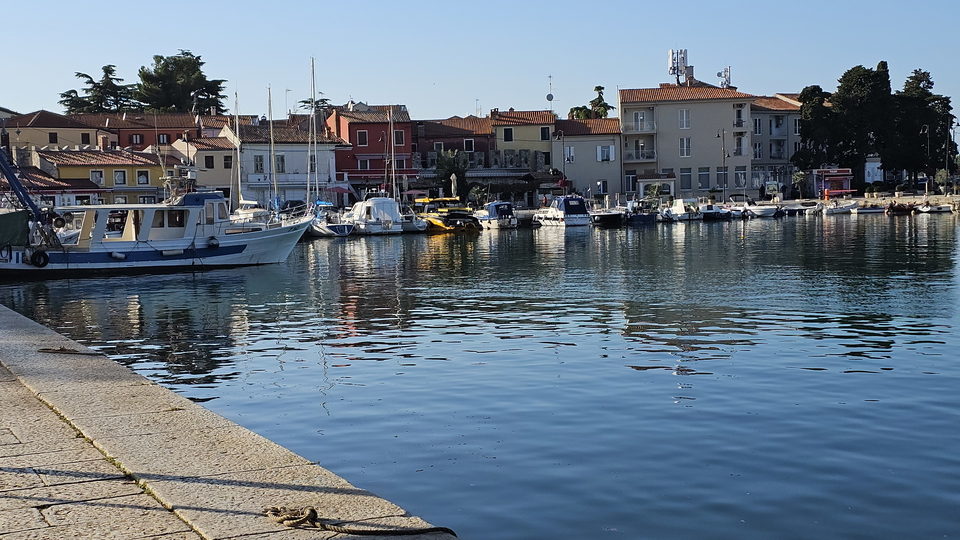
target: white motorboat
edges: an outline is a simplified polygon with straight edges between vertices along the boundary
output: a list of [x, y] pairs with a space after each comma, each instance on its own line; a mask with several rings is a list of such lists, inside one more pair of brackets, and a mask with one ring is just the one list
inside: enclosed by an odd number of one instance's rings
[[832, 202], [825, 205], [823, 212], [825, 215], [844, 214], [851, 214], [853, 209], [858, 207], [859, 205], [857, 201], [842, 202], [839, 200], [835, 200]]
[[354, 229], [354, 225], [347, 223], [341, 223], [338, 214], [334, 212], [332, 203], [324, 201], [318, 201], [315, 206], [313, 220], [306, 231], [306, 236], [317, 237], [342, 237], [350, 235]]
[[732, 218], [732, 212], [728, 209], [708, 200], [700, 199], [697, 211], [701, 214], [701, 218], [705, 221], [709, 221], [728, 220]]
[[533, 221], [543, 226], [557, 226], [561, 227], [584, 226], [590, 224], [590, 215], [583, 197], [572, 195], [566, 195], [554, 198], [549, 207], [541, 208], [534, 213]]
[[386, 197], [371, 197], [365, 200], [357, 202], [342, 218], [342, 223], [354, 225], [354, 234], [367, 235], [376, 235], [399, 234], [403, 232], [401, 215], [399, 202], [392, 198]]
[[661, 211], [662, 221], [667, 222], [700, 220], [704, 218], [698, 210], [697, 201], [692, 199], [683, 199], [677, 198], [672, 201], [672, 203]]
[[495, 201], [489, 203], [482, 209], [475, 211], [474, 215], [479, 221], [483, 228], [492, 229], [517, 229], [519, 221], [513, 210], [512, 204], [504, 201]]
[[916, 212], [921, 213], [952, 213], [953, 209], [951, 205], [947, 204], [936, 204], [925, 202], [915, 208]]
[[746, 218], [753, 217], [779, 217], [785, 215], [785, 211], [778, 205], [765, 205], [758, 204], [751, 199], [748, 199], [736, 209], [740, 212], [740, 217]]
[[428, 222], [416, 214], [413, 209], [408, 206], [403, 206], [401, 214], [401, 228], [403, 233], [422, 233], [426, 231], [428, 227]]

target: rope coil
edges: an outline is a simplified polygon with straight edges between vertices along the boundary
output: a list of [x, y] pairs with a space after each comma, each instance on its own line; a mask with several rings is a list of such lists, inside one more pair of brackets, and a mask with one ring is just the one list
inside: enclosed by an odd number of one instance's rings
[[437, 527], [406, 529], [354, 529], [343, 526], [343, 522], [336, 522], [332, 520], [319, 517], [318, 511], [311, 506], [301, 508], [269, 507], [264, 509], [266, 516], [276, 522], [291, 528], [310, 527], [346, 534], [390, 536], [397, 535], [413, 535], [429, 533], [446, 533], [456, 537], [456, 533], [451, 529], [444, 527]]

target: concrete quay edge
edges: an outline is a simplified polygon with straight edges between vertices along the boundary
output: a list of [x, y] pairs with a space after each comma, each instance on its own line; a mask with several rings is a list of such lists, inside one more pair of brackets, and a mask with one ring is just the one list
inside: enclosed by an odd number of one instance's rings
[[[70, 529], [71, 538], [116, 538], [285, 540], [289, 539], [352, 538], [356, 536], [317, 529], [290, 529], [267, 518], [262, 511], [269, 506], [316, 507], [321, 517], [337, 520], [354, 529], [420, 529], [432, 525], [269, 440], [218, 415], [87, 348], [0, 305], [0, 405], [13, 404], [15, 411], [0, 414], [0, 540], [59, 538], [49, 516], [57, 509], [82, 509], [96, 500], [98, 529], [86, 537], [82, 526]], [[149, 504], [135, 505], [139, 513], [122, 512], [103, 502], [128, 495], [146, 498], [145, 492], [186, 525], [149, 526], [157, 513]], [[50, 488], [42, 472], [87, 480], [113, 480], [112, 485], [97, 481], [68, 481], [71, 492]], [[443, 540], [454, 536], [435, 532], [401, 537], [428, 540]], [[57, 421], [41, 426], [44, 413]], [[39, 476], [45, 483], [27, 486]], [[121, 532], [138, 530], [142, 520], [146, 532]], [[108, 493], [82, 493], [99, 489]]]

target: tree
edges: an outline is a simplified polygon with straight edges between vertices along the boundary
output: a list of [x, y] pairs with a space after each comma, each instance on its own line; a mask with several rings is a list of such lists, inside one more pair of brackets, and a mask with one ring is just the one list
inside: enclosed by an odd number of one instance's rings
[[85, 95], [81, 96], [77, 90], [72, 89], [60, 94], [61, 98], [59, 102], [65, 109], [67, 114], [84, 113], [98, 113], [121, 112], [132, 110], [138, 110], [141, 106], [133, 98], [134, 89], [136, 85], [127, 85], [119, 84], [124, 80], [116, 76], [116, 65], [107, 65], [102, 67], [103, 77], [98, 81], [93, 79], [90, 75], [80, 72], [75, 73], [76, 77], [84, 81], [86, 88], [82, 90]]
[[[466, 182], [467, 162], [467, 154], [452, 149], [450, 150], [443, 150], [438, 153], [436, 168], [436, 180], [444, 182], [444, 188], [451, 193], [451, 196], [460, 197], [470, 189]], [[456, 175], [456, 194], [452, 188], [454, 183], [451, 179], [454, 174]]]
[[813, 85], [803, 89], [798, 99], [801, 103], [800, 114], [801, 147], [790, 159], [798, 169], [804, 170], [818, 168], [832, 161], [833, 139], [835, 119], [831, 110], [827, 104], [830, 94], [824, 91], [819, 86]]
[[854, 175], [852, 186], [856, 190], [865, 186], [864, 170], [867, 157], [874, 154], [883, 154], [884, 147], [889, 139], [890, 121], [892, 114], [889, 74], [886, 62], [881, 61], [875, 70], [869, 69], [859, 65], [847, 71], [839, 80], [837, 91], [830, 97], [831, 109], [837, 120], [836, 124], [843, 127], [834, 141], [834, 157], [838, 166], [852, 168]]
[[928, 72], [917, 69], [908, 78], [902, 89], [893, 96], [893, 130], [899, 136], [891, 138], [882, 161], [885, 170], [906, 170], [915, 183], [919, 172], [930, 166], [929, 143], [932, 135], [931, 128], [937, 124], [937, 112], [930, 107], [935, 97], [932, 91], [933, 81]]
[[321, 112], [330, 107], [330, 99], [324, 98], [322, 93], [318, 93], [321, 97], [319, 99], [315, 98], [310, 98], [298, 101], [298, 107], [308, 111]]
[[217, 79], [208, 80], [202, 69], [201, 57], [193, 55], [190, 51], [181, 49], [179, 55], [167, 56], [155, 55], [152, 68], [141, 67], [139, 71], [140, 82], [137, 86], [135, 97], [148, 109], [160, 112], [211, 112], [215, 114], [223, 114], [227, 111], [222, 104], [225, 97], [222, 93], [224, 80]]
[[607, 118], [609, 111], [617, 108], [605, 102], [603, 95], [604, 86], [597, 86], [593, 89], [599, 96], [589, 102], [589, 106], [579, 106], [571, 108], [568, 113], [568, 118], [581, 120], [601, 118]]

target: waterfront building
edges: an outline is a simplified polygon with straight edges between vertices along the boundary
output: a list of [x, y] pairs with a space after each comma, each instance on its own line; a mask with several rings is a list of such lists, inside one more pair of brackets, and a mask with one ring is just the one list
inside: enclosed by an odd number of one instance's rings
[[40, 110], [31, 113], [13, 116], [5, 120], [5, 138], [0, 145], [10, 148], [12, 159], [18, 163], [29, 164], [31, 147], [59, 150], [63, 148], [90, 149], [115, 147], [117, 143], [116, 135], [89, 123], [45, 110]]
[[[800, 103], [798, 94], [777, 94], [770, 97], [760, 96], [751, 105], [751, 114], [752, 128], [750, 142], [752, 156], [750, 189], [758, 189], [763, 186], [765, 195], [774, 196], [781, 192], [788, 197], [793, 196], [793, 173], [797, 170], [789, 160], [801, 146], [800, 129]], [[812, 196], [813, 192], [805, 195]]]
[[[624, 89], [619, 90], [619, 110], [623, 139], [622, 179], [619, 185], [611, 186], [611, 191], [617, 190], [629, 197], [642, 196], [651, 183], [643, 179], [661, 176], [665, 184], [672, 184], [670, 191], [675, 197], [690, 198], [713, 195], [719, 199], [748, 188], [747, 183], [751, 175], [750, 131], [752, 127], [751, 105], [758, 97], [737, 91], [735, 87], [718, 87], [694, 79], [692, 66], [688, 66], [683, 82], [663, 83], [656, 88]], [[754, 190], [750, 195], [756, 196], [758, 191]]]
[[552, 154], [556, 156], [559, 164], [555, 166], [561, 170], [561, 176], [565, 178], [564, 186], [568, 192], [577, 192], [588, 198], [593, 198], [605, 206], [613, 205], [620, 196], [620, 187], [621, 168], [620, 163], [622, 143], [622, 136], [619, 118], [604, 118], [600, 119], [570, 120], [556, 120]]

